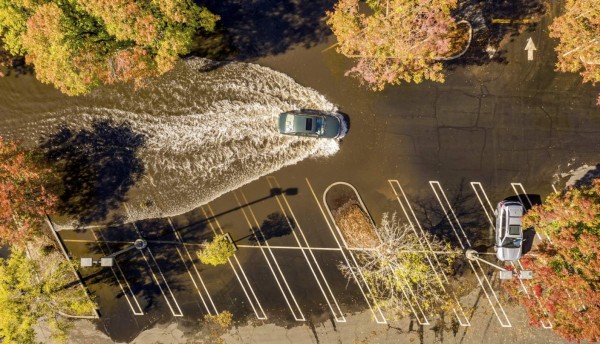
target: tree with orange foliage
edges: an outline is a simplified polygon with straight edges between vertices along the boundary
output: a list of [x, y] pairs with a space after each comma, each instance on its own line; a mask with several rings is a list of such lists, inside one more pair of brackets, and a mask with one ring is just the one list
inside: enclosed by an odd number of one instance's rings
[[24, 56], [26, 62], [34, 67], [38, 80], [52, 84], [66, 94], [77, 95], [86, 93], [98, 85], [132, 81], [141, 86], [148, 78], [158, 76], [172, 69], [180, 55], [188, 53], [197, 30], [212, 31], [219, 17], [202, 7], [195, 5], [192, 0], [78, 0], [62, 1], [58, 0], [40, 1], [0, 0], [0, 45], [13, 56]]
[[[593, 0], [567, 0], [565, 7], [565, 13], [561, 16], [556, 18], [550, 26], [550, 36], [559, 39], [559, 44], [555, 49], [557, 53], [558, 60], [556, 65], [556, 69], [563, 72], [579, 72], [583, 78], [583, 82], [590, 82], [593, 84], [600, 82], [600, 7], [597, 1]], [[600, 94], [596, 102], [600, 107]]]
[[457, 0], [418, 1], [410, 0], [366, 0], [367, 10], [359, 9], [359, 0], [339, 0], [332, 11], [327, 13], [328, 18], [327, 22], [331, 27], [338, 40], [337, 51], [347, 57], [356, 58], [358, 62], [347, 74], [354, 76], [374, 90], [382, 90], [388, 84], [394, 85], [403, 82], [412, 82], [419, 83], [425, 79], [443, 83], [444, 75], [440, 58], [445, 57], [451, 50], [453, 43], [450, 38], [450, 33], [456, 29], [456, 22], [451, 16], [451, 11], [456, 8]]
[[535, 272], [531, 290], [536, 296], [530, 297], [520, 291], [519, 281], [505, 282], [502, 287], [524, 305], [529, 315], [530, 324], [539, 325], [541, 320], [548, 320], [553, 324], [553, 330], [569, 340], [583, 340], [593, 342], [600, 340], [600, 264], [600, 179], [595, 179], [591, 186], [571, 187], [562, 193], [549, 195], [544, 203], [533, 207], [524, 217], [523, 224], [526, 228], [532, 226], [538, 231], [548, 235], [552, 241], [544, 241], [530, 254], [524, 256], [521, 260], [523, 268]]
[[52, 182], [54, 178], [51, 170], [40, 163], [40, 159], [32, 153], [25, 151], [12, 142], [7, 142], [0, 137], [0, 240], [2, 244], [7, 244], [21, 246], [33, 235], [39, 233], [40, 227], [46, 214], [52, 212], [58, 198], [48, 189], [47, 185]]

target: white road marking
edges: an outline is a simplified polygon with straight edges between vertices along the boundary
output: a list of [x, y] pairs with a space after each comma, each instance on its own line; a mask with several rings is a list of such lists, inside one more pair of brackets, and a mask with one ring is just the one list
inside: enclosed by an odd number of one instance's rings
[[[482, 200], [479, 194], [480, 191], [488, 201], [489, 210], [493, 212], [493, 208], [481, 183], [479, 182], [471, 182], [471, 185], [478, 198], [478, 199]], [[524, 282], [520, 278], [520, 284], [523, 290], [528, 297], [531, 298], [530, 294]], [[552, 325], [548, 320], [548, 323], [544, 323], [544, 321], [540, 321], [541, 326], [546, 329], [552, 329]], [[488, 219], [493, 230], [496, 231], [495, 225], [491, 218], [488, 215]], [[538, 297], [534, 294], [539, 305], [542, 310], [545, 310]], [[487, 210], [482, 201], [480, 201], [481, 206], [483, 211], [487, 214]], [[514, 269], [517, 270], [517, 268], [514, 262], [510, 262]], [[521, 265], [521, 270], [524, 270], [519, 260], [518, 264]], [[479, 191], [475, 187], [475, 185], [478, 185]]]
[[[470, 184], [476, 195], [481, 205], [483, 210], [493, 228], [494, 226], [494, 222], [493, 224], [492, 216], [494, 213], [494, 209], [491, 203], [480, 182], [471, 182]], [[486, 209], [486, 206], [485, 206], [481, 197], [475, 186], [478, 186], [485, 199], [487, 204], [489, 208], [489, 213]]]
[[[373, 305], [371, 301], [364, 291], [362, 284], [359, 280], [355, 273], [353, 269], [350, 269], [352, 275], [355, 281], [366, 301], [371, 311], [374, 318], [378, 324], [388, 324], [383, 313], [377, 303], [373, 298]], [[351, 265], [346, 254], [342, 248], [337, 236], [335, 234], [327, 216], [326, 216], [322, 206], [317, 197], [312, 186], [307, 178], [305, 178], [308, 186], [328, 226], [339, 248], [346, 263], [350, 267]], [[333, 217], [328, 207], [324, 204], [331, 219], [331, 220], [339, 233], [339, 229], [333, 220]], [[344, 242], [344, 246], [348, 247], [342, 235], [340, 239]], [[362, 280], [368, 288], [368, 285], [366, 285], [366, 281], [361, 273]], [[374, 307], [376, 307], [379, 314], [378, 316], [375, 312]]]
[[[167, 296], [162, 286], [152, 268], [151, 265], [143, 251], [143, 250], [138, 250], [142, 255], [147, 264], [152, 276], [154, 280], [158, 286], [168, 306], [172, 313], [176, 317], [182, 317], [183, 315], [178, 303], [169, 286], [160, 267], [157, 262], [149, 247], [144, 248], [147, 251], [154, 262], [165, 284], [167, 289], [171, 296], [172, 300], [175, 304], [179, 313], [176, 313]], [[136, 224], [133, 221], [132, 224], [138, 235], [141, 239], [143, 237]], [[124, 206], [129, 216], [130, 214], [127, 204], [123, 203]]]
[[[462, 248], [465, 249], [465, 246], [459, 235], [448, 214], [451, 213], [464, 238], [466, 242], [468, 247], [471, 247], [471, 244], [457, 217], [446, 196], [446, 195], [438, 181], [428, 181], [435, 195], [447, 218]], [[434, 186], [437, 185], [448, 207], [448, 211], [443, 204]]]
[[[209, 300], [216, 315], [220, 314], [219, 313], [207, 288], [189, 252], [189, 251], [185, 245], [183, 240], [174, 226], [170, 217], [166, 217], [171, 228], [174, 232], [178, 240], [182, 245], [185, 251], [188, 258], [189, 262], [193, 268], [197, 277], [201, 284]], [[190, 271], [186, 262], [178, 247], [176, 249], [199, 295], [205, 307], [208, 314], [212, 314], [193, 276]]]
[[[174, 302], [177, 308], [178, 312], [176, 314], [170, 304], [169, 305], [174, 316], [182, 318], [183, 314], [177, 301], [162, 271], [151, 250], [147, 246], [146, 250], [152, 259], [157, 268], [160, 275], [162, 279], [165, 283], [166, 287]], [[159, 287], [164, 296], [165, 294], [156, 277], [153, 270], [151, 269], [153, 276]], [[142, 255], [147, 262], [147, 259], [142, 249], [141, 251]], [[166, 295], [165, 298], [166, 300]]]
[[[447, 292], [443, 282], [434, 266], [434, 265], [429, 255], [430, 253], [434, 258], [438, 267], [441, 266], [436, 254], [433, 250], [429, 241], [425, 236], [425, 233], [420, 223], [417, 219], [413, 209], [400, 184], [397, 180], [387, 180], [394, 193], [409, 224], [418, 240], [422, 250], [424, 251], [426, 258], [436, 277], [436, 279], [444, 292]], [[452, 298], [459, 309], [458, 312], [455, 306], [453, 310], [454, 313], [461, 326], [470, 326], [469, 320], [465, 313], [463, 308], [454, 292], [451, 291]], [[396, 184], [406, 203], [406, 207], [400, 199], [399, 194], [393, 184]], [[444, 271], [440, 268], [441, 274], [446, 282], [449, 283], [447, 276]], [[415, 223], [417, 224], [421, 232], [421, 236], [416, 231]], [[427, 252], [421, 238], [422, 237], [426, 243], [429, 249]], [[410, 210], [412, 217], [408, 214], [406, 208]], [[462, 320], [459, 314], [459, 310], [462, 315]]]
[[[231, 258], [228, 258], [228, 261], [237, 279], [241, 286], [243, 291], [247, 298], [258, 320], [266, 320], [267, 317], [256, 295], [254, 290], [251, 285], [235, 253], [233, 256], [233, 260], [235, 260], [237, 268], [239, 269], [243, 277], [246, 284], [245, 286], [240, 277], [233, 263]], [[208, 222], [209, 226], [214, 234], [216, 235], [217, 233], [213, 225], [212, 221], [207, 220], [212, 217], [215, 223], [221, 234], [225, 233], [222, 228], [211, 206], [207, 203], [206, 207], [208, 211], [202, 206], [201, 209], [204, 215]], [[252, 299], [247, 290], [246, 285], [250, 291], [252, 295]], [[208, 212], [210, 212], [211, 216], [209, 216]]]
[[[243, 192], [239, 190], [241, 197], [245, 202], [243, 205], [235, 190], [233, 193], [240, 208], [249, 226], [249, 227], [256, 239], [257, 244], [261, 247], [266, 247], [269, 254], [273, 260], [274, 264], [278, 271], [279, 277], [276, 273], [264, 249], [261, 250], [274, 277], [279, 287], [290, 310], [296, 321], [306, 321], [306, 320], [289, 286], [271, 249], [270, 251], [268, 240], [264, 242], [265, 246], [261, 244], [256, 232], [257, 229], [263, 238], [265, 237], [255, 216]], [[281, 278], [286, 287], [286, 289], [294, 303], [297, 311], [299, 312], [300, 316], [297, 315], [289, 301], [288, 296], [284, 290], [280, 279]], [[252, 225], [250, 218], [247, 214], [245, 208], [247, 208], [256, 226], [256, 230]]]
[[[376, 225], [373, 220], [361, 196], [356, 188], [352, 184], [345, 182], [337, 182], [330, 185], [324, 192], [323, 197], [323, 201], [326, 205], [326, 194], [332, 186], [339, 185], [343, 185], [348, 187], [352, 189], [357, 197], [358, 200], [361, 207], [368, 217], [372, 227], [375, 229]], [[429, 321], [419, 305], [418, 309], [419, 309], [424, 320], [422, 321], [420, 320], [414, 307], [406, 293], [403, 287], [401, 285], [402, 292], [406, 299], [416, 319], [420, 325], [429, 325]], [[345, 246], [349, 251], [349, 253], [360, 275], [362, 276], [366, 283], [366, 279], [365, 279], [361, 269], [358, 264], [354, 254], [350, 249], [344, 239]], [[331, 218], [340, 235], [343, 238], [341, 231], [333, 219], [333, 216], [330, 212], [330, 210], [327, 206], [327, 209], [331, 216]], [[375, 230], [375, 233], [380, 241], [382, 240], [379, 232]], [[412, 289], [408, 283], [406, 285], [410, 291], [412, 296], [414, 296]], [[368, 284], [365, 284], [370, 294], [372, 293]], [[395, 280], [398, 280], [397, 276]]]
[[528, 60], [531, 61], [533, 60], [533, 52], [537, 49], [534, 44], [532, 39], [531, 36], [528, 40], [524, 50], [526, 50], [528, 55]]
[[[113, 267], [110, 267], [126, 299], [126, 300], [130, 307], [134, 315], [145, 315], [127, 280], [116, 259], [115, 258], [114, 262], [123, 278], [124, 281], [138, 309], [138, 311], [135, 310], [125, 290], [118, 277], [118, 276]], [[105, 256], [106, 254], [99, 241], [94, 230], [92, 228], [91, 231], [95, 239], [97, 244]], [[110, 255], [111, 253], [110, 249], [107, 244], [108, 251]], [[101, 237], [103, 235], [100, 233]]]
[[[480, 272], [478, 273], [472, 261], [468, 259], [468, 262], [471, 267], [497, 318], [502, 327], [512, 327], [509, 319], [496, 294], [479, 261], [476, 262]], [[465, 240], [466, 238], [467, 247], [471, 247], [471, 245], [462, 226], [455, 213], [450, 203], [447, 198], [445, 193], [438, 181], [428, 181], [440, 205], [462, 248], [465, 249], [465, 246], [457, 232], [452, 220], [448, 214], [451, 213], [457, 226], [461, 231]], [[486, 283], [494, 298], [495, 302], [502, 313], [503, 319], [500, 316], [495, 305], [486, 288], [479, 274], [480, 273]], [[442, 201], [434, 185], [437, 185], [437, 188], [444, 198], [446, 206]]]
[[[299, 248], [303, 246], [296, 234], [294, 229], [287, 216], [288, 212], [291, 216], [306, 245], [309, 249], [308, 251], [311, 256], [313, 264], [316, 266], [323, 283], [327, 289], [328, 293], [325, 292], [320, 280], [306, 254], [305, 250], [301, 251], [325, 299], [328, 304], [331, 311], [335, 318], [336, 322], [347, 322], [337, 300], [330, 287], [312, 251], [299, 222], [295, 216], [288, 201], [283, 193], [281, 197], [287, 207], [287, 212], [279, 198], [280, 196], [274, 196], [279, 206], [285, 217], [289, 227], [297, 243]], [[267, 181], [272, 190], [274, 188], [282, 188], [274, 176], [268, 176]], [[336, 306], [337, 310], [337, 313], [330, 301], [330, 296]]]
[[[327, 251], [341, 251], [341, 249], [339, 248], [327, 248], [317, 247], [295, 246], [275, 246], [271, 245], [270, 247], [271, 249], [296, 250], [306, 250], [310, 251], [313, 250], [320, 251], [318, 250]], [[258, 249], [262, 248], [260, 246], [252, 245], [247, 245], [241, 244], [239, 245], [235, 245], [239, 248], [254, 248]]]

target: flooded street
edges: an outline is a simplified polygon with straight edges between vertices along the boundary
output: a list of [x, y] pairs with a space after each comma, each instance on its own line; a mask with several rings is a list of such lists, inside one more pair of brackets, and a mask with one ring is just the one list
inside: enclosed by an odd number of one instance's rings
[[[117, 202], [128, 200], [129, 221], [176, 215], [186, 212], [250, 181], [308, 157], [328, 156], [338, 151], [338, 142], [331, 140], [315, 140], [279, 135], [275, 123], [280, 112], [301, 108], [312, 108], [334, 111], [336, 107], [312, 89], [300, 85], [285, 75], [254, 64], [234, 63], [212, 68], [209, 60], [191, 59], [181, 63], [175, 70], [143, 89], [136, 91], [127, 86], [103, 88], [87, 96], [73, 98], [62, 96], [50, 88], [40, 85], [30, 76], [0, 79], [0, 87], [4, 96], [1, 101], [0, 135], [19, 141], [29, 146], [43, 145], [48, 150], [52, 160], [68, 160], [62, 173], [81, 180], [66, 191], [74, 193], [87, 193], [89, 197], [83, 200], [76, 194], [69, 201], [85, 202], [71, 207], [68, 212], [76, 216], [97, 201], [105, 202], [109, 208], [83, 218], [84, 222], [101, 222], [110, 210], [112, 217], [125, 215]], [[111, 194], [101, 198], [93, 193]], [[92, 173], [80, 171], [86, 166]], [[154, 202], [159, 202], [156, 207], [149, 206]], [[87, 191], [88, 186], [98, 190]]]
[[[199, 321], [212, 312], [232, 311], [236, 325], [260, 328], [271, 335], [270, 325], [292, 330], [311, 325], [310, 336], [331, 323], [333, 335], [353, 333], [358, 323], [370, 334], [376, 327], [370, 314], [364, 313], [364, 320], [335, 324], [332, 316], [338, 311], [352, 317], [371, 306], [355, 283], [345, 279], [337, 269], [344, 252], [320, 203], [324, 192], [333, 183], [346, 182], [355, 186], [376, 224], [384, 212], [401, 214], [404, 202], [415, 209], [411, 216], [425, 229], [449, 238], [451, 221], [438, 193], [461, 221], [474, 246], [492, 250], [493, 232], [474, 184], [480, 187], [491, 206], [519, 192], [539, 202], [555, 189], [561, 191], [572, 171], [583, 165], [596, 166], [600, 161], [600, 109], [595, 103], [600, 88], [581, 83], [580, 75], [554, 72], [556, 42], [548, 37], [548, 25], [559, 10], [552, 4], [548, 14], [526, 28], [503, 29], [486, 18], [473, 27], [480, 40], [472, 44], [463, 59], [445, 63], [446, 83], [401, 84], [376, 93], [344, 75], [353, 62], [334, 51], [335, 40], [322, 18], [333, 2], [306, 2], [240, 3], [213, 2], [230, 37], [227, 59], [246, 62], [218, 62], [197, 58], [184, 59], [174, 70], [139, 91], [128, 85], [102, 87], [83, 97], [67, 97], [28, 74], [0, 78], [0, 135], [32, 147], [40, 147], [62, 178], [64, 189], [60, 210], [65, 216], [52, 218], [60, 229], [71, 229], [75, 224], [100, 225], [91, 230], [60, 232], [74, 258], [116, 252], [139, 237], [148, 239], [157, 259], [149, 264], [144, 253], [119, 256], [125, 272], [95, 276], [94, 271], [82, 269], [84, 279], [105, 313], [95, 324], [114, 341], [129, 341], [157, 324], [175, 324], [189, 333], [197, 333]], [[283, 136], [277, 132], [276, 119], [280, 112], [304, 108], [341, 112], [349, 117], [349, 132], [341, 141]], [[473, 320], [474, 327], [465, 327], [461, 341], [475, 344], [495, 330], [498, 342], [531, 332], [526, 320], [515, 321], [514, 337], [504, 337], [508, 332], [496, 323], [480, 289], [475, 288], [464, 309], [482, 311]], [[239, 248], [234, 263], [215, 267], [197, 262], [196, 246], [218, 233], [228, 233]], [[249, 240], [256, 229], [272, 232], [273, 253]], [[524, 49], [530, 38], [537, 47], [532, 61]], [[531, 342], [548, 343], [545, 337], [537, 337]], [[493, 32], [503, 32], [496, 40], [489, 38]], [[396, 190], [400, 187], [404, 198], [402, 202]]]

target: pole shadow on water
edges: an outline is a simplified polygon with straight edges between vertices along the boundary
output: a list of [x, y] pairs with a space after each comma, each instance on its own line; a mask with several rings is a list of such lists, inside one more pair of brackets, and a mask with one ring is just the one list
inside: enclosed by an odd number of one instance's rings
[[213, 216], [203, 219], [204, 222], [221, 217], [222, 216], [233, 212], [252, 205], [259, 203], [270, 198], [277, 197], [275, 196], [281, 195], [292, 196], [297, 195], [299, 189], [295, 188], [289, 188], [285, 189], [277, 188], [272, 188], [269, 195], [253, 201], [248, 203], [241, 206], [235, 207], [229, 210], [216, 214]]
[[254, 228], [250, 231], [250, 235], [235, 240], [239, 242], [245, 239], [258, 244], [263, 244], [270, 239], [276, 237], [280, 237], [291, 234], [293, 229], [295, 228], [295, 224], [292, 219], [280, 213], [276, 212], [268, 215], [261, 225], [260, 229]]
[[58, 211], [65, 215], [73, 216], [82, 224], [105, 220], [111, 211], [119, 207], [122, 202], [126, 201], [127, 192], [143, 174], [145, 170], [143, 163], [137, 156], [138, 150], [144, 146], [146, 140], [144, 135], [133, 131], [127, 123], [115, 123], [109, 120], [97, 120], [92, 123], [91, 128], [87, 128], [76, 130], [63, 125], [54, 133], [42, 139], [41, 148], [46, 158], [61, 178], [62, 186]]
[[201, 2], [196, 0], [199, 5], [204, 5], [211, 11], [221, 17], [217, 25], [216, 34], [203, 34], [194, 53], [213, 59], [233, 59], [249, 61], [260, 57], [280, 54], [297, 45], [305, 47], [310, 47], [325, 40], [332, 33], [324, 21], [325, 12], [333, 8], [334, 0], [317, 1], [285, 0], [210, 0]]

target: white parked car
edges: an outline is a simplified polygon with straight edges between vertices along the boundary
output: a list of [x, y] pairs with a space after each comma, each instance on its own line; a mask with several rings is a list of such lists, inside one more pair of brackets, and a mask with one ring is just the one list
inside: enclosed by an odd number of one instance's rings
[[521, 218], [524, 213], [524, 207], [520, 202], [512, 201], [503, 201], [498, 204], [495, 212], [496, 216], [496, 234], [495, 247], [497, 258], [502, 261], [515, 261], [519, 260], [522, 254], [522, 247], [523, 237], [522, 222]]

